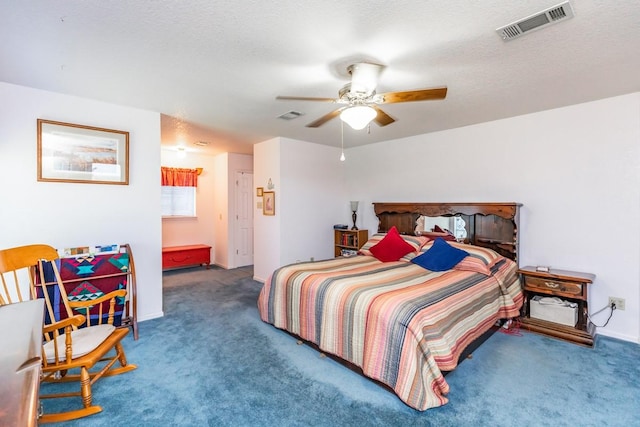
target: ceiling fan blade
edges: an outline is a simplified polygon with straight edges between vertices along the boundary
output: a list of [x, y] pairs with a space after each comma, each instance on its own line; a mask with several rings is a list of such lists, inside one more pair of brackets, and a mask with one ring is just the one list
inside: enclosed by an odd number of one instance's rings
[[277, 96], [276, 99], [281, 100], [292, 100], [311, 101], [332, 102], [336, 102], [336, 98], [328, 98], [312, 97], [308, 97], [286, 96]]
[[306, 125], [306, 127], [316, 128], [324, 124], [330, 120], [338, 116], [342, 111], [346, 107], [343, 107], [335, 110]]
[[376, 110], [377, 114], [377, 116], [373, 119], [378, 125], [382, 127], [390, 124], [396, 121], [394, 119], [382, 110], [376, 106], [372, 105], [372, 107]]
[[440, 87], [442, 88], [437, 88], [399, 92], [391, 92], [379, 94], [383, 99], [382, 104], [395, 103], [430, 100], [436, 100], [445, 99], [447, 92], [447, 87]]

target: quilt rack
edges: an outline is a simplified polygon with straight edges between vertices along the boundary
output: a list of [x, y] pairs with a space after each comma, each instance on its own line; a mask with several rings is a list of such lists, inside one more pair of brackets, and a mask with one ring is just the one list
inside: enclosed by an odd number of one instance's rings
[[[138, 340], [137, 309], [137, 295], [134, 258], [129, 244], [122, 244], [113, 246], [114, 250], [96, 253], [80, 250], [65, 250], [59, 259], [59, 271], [66, 292], [70, 301], [77, 300], [90, 300], [118, 289], [127, 289], [127, 295], [116, 303], [116, 316], [114, 326], [133, 329], [134, 340]], [[57, 321], [66, 317], [66, 313], [58, 307], [56, 313]], [[90, 315], [94, 316], [93, 309]], [[46, 282], [51, 281], [47, 277]]]

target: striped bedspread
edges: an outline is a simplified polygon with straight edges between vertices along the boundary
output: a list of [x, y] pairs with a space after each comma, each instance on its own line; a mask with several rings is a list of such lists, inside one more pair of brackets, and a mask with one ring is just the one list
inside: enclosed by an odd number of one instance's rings
[[403, 261], [382, 263], [372, 256], [360, 256], [289, 265], [276, 270], [263, 286], [258, 301], [259, 312], [262, 320], [316, 344], [324, 351], [338, 356], [362, 368], [364, 374], [390, 386], [405, 404], [418, 410], [424, 410], [447, 403], [448, 385], [442, 373], [454, 369], [464, 348], [489, 329], [498, 319], [518, 316], [523, 297], [515, 263], [505, 258], [492, 267], [490, 276], [468, 271], [450, 270], [443, 272], [431, 272], [410, 262]]

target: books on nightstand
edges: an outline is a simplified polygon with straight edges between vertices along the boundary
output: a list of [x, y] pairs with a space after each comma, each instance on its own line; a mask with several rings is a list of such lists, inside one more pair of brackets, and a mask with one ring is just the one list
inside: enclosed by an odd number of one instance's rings
[[346, 257], [350, 257], [354, 256], [358, 254], [358, 251], [356, 250], [346, 249], [342, 249], [341, 252], [341, 256]]

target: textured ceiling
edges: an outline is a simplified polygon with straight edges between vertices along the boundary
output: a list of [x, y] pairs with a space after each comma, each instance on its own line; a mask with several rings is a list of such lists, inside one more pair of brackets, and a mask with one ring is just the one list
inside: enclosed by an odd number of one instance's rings
[[[193, 142], [208, 141], [211, 151], [251, 152], [251, 144], [276, 136], [340, 146], [340, 119], [334, 119], [316, 130], [305, 125], [337, 107], [329, 103], [275, 100], [277, 95], [334, 97], [347, 81], [343, 68], [354, 60], [374, 60], [386, 65], [377, 88], [378, 93], [444, 86], [449, 88], [446, 100], [384, 105], [384, 110], [398, 121], [383, 128], [372, 123], [370, 132], [345, 129], [345, 146], [353, 146], [463, 126], [633, 92], [640, 91], [640, 7], [637, 0], [571, 0], [576, 17], [505, 43], [495, 29], [557, 4], [559, 0], [484, 1], [450, 0], [391, 1], [369, 0], [325, 0], [321, 2], [237, 0], [132, 1], [116, 0], [3, 0], [0, 4], [0, 81], [162, 112], [163, 144], [175, 144], [180, 140], [197, 150]], [[305, 113], [302, 117], [287, 122], [276, 117], [292, 109]]]

